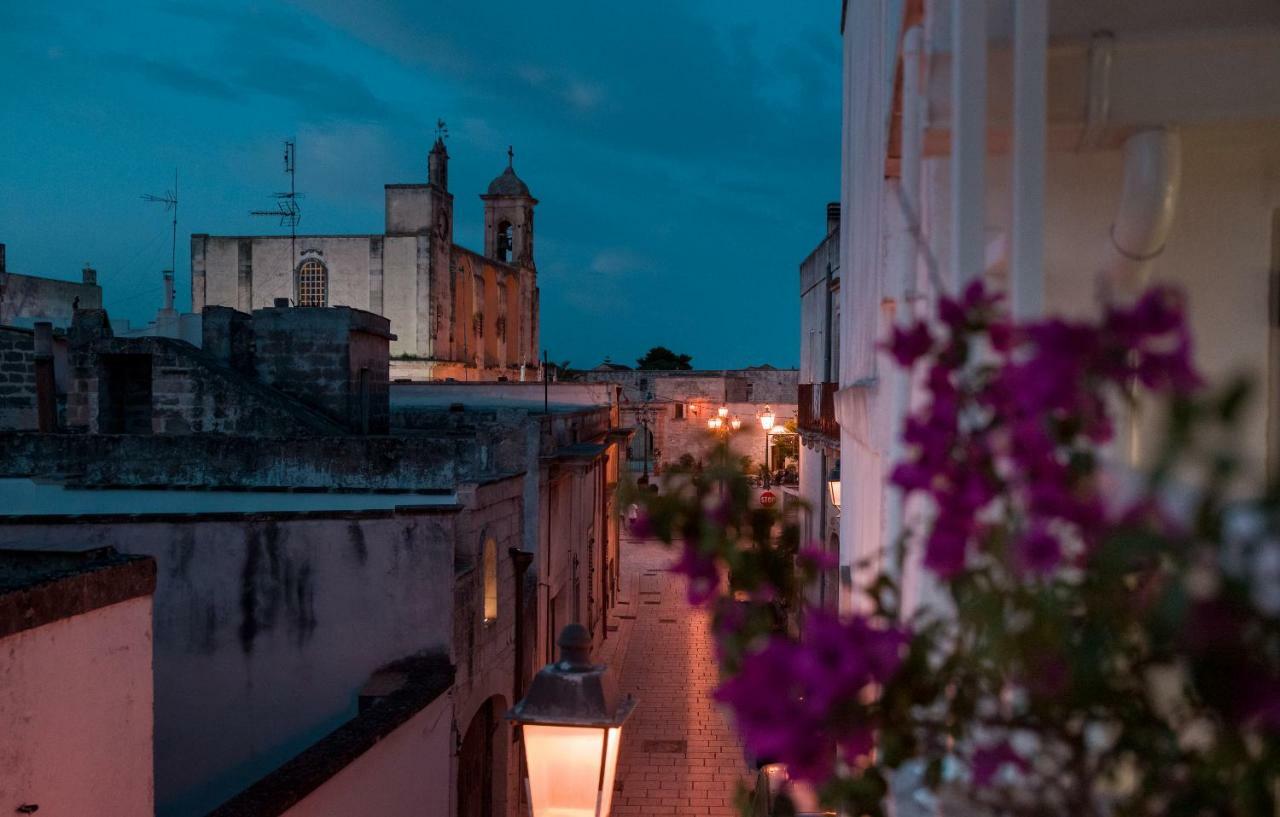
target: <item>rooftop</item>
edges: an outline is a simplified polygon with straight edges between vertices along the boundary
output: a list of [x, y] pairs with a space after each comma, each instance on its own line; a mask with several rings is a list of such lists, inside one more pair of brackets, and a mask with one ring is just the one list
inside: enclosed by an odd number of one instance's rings
[[0, 517], [56, 516], [209, 514], [213, 513], [334, 512], [381, 510], [422, 507], [449, 507], [458, 503], [454, 492], [311, 491], [261, 490], [172, 490], [141, 488], [89, 488], [72, 486], [64, 483], [23, 478], [0, 478]]

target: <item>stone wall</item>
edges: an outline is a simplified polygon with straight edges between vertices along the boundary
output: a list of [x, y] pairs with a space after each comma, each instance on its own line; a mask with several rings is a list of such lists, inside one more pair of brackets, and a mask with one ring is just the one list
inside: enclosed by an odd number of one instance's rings
[[454, 550], [459, 511], [443, 508], [328, 514], [267, 514], [103, 522], [62, 518], [7, 521], [0, 526], [0, 548], [57, 549], [71, 541], [153, 556], [157, 564], [154, 636], [156, 801], [160, 817], [204, 813], [294, 756], [356, 713], [356, 694], [373, 671], [393, 661], [422, 651], [450, 649], [453, 638]]
[[0, 326], [0, 429], [33, 429], [37, 427], [35, 362], [34, 355], [34, 335], [32, 331]]
[[27, 326], [38, 319], [52, 322], [55, 328], [67, 328], [73, 319], [73, 307], [78, 303], [80, 309], [100, 309], [102, 305], [102, 291], [96, 282], [96, 273], [88, 268], [84, 273], [84, 282], [78, 282], [9, 273], [0, 270], [0, 325], [18, 325]]
[[515, 450], [498, 457], [494, 450], [507, 439], [499, 427], [481, 437], [462, 426], [460, 433], [387, 437], [321, 436], [147, 435], [0, 433], [0, 475], [19, 477], [75, 474], [79, 483], [92, 486], [240, 487], [247, 488], [418, 490], [451, 490], [460, 482], [496, 473], [495, 463], [514, 463]]
[[797, 399], [798, 369], [759, 368], [755, 369], [722, 370], [660, 371], [625, 370], [593, 370], [582, 372], [580, 377], [587, 382], [603, 382], [621, 384], [628, 399], [638, 400], [651, 391], [655, 398], [678, 400], [700, 400], [768, 404], [794, 404]]
[[[254, 364], [258, 380], [322, 411], [352, 429], [384, 434], [388, 426], [387, 400], [389, 323], [386, 318], [367, 312], [345, 308], [307, 308], [285, 307], [256, 310], [253, 315], [254, 345]], [[361, 399], [360, 370], [367, 370], [368, 394]]]

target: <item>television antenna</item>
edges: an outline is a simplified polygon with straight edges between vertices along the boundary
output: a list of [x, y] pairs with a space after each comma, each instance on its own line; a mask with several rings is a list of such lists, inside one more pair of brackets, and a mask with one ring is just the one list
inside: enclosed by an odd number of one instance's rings
[[168, 272], [172, 275], [176, 270], [176, 236], [178, 220], [178, 173], [175, 168], [174, 183], [173, 188], [162, 195], [144, 194], [141, 197], [144, 201], [163, 204], [166, 212], [172, 212], [171, 266]]
[[296, 229], [301, 219], [301, 211], [297, 201], [303, 196], [296, 191], [295, 139], [289, 139], [284, 141], [284, 172], [289, 176], [290, 188], [288, 192], [280, 192], [272, 195], [277, 200], [275, 209], [250, 211], [251, 216], [279, 218], [281, 225], [290, 227], [291, 247], [291, 265], [297, 262], [296, 243]]

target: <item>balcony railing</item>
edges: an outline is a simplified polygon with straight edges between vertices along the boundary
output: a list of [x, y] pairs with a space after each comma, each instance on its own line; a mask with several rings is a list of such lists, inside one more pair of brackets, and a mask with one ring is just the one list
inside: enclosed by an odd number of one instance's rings
[[839, 425], [835, 418], [834, 405], [834, 397], [837, 387], [837, 383], [800, 384], [798, 399], [798, 427], [801, 432], [821, 434], [834, 440], [839, 440]]

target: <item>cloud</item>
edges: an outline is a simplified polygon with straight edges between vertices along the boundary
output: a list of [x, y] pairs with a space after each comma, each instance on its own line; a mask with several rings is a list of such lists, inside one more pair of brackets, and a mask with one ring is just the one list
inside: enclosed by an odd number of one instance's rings
[[241, 95], [231, 84], [215, 77], [209, 76], [182, 64], [135, 56], [130, 54], [113, 54], [103, 58], [102, 63], [108, 67], [116, 67], [133, 72], [151, 81], [180, 93], [193, 94], [215, 99], [227, 100], [234, 99]]
[[616, 278], [625, 274], [642, 270], [648, 264], [643, 258], [631, 250], [611, 248], [600, 251], [593, 256], [590, 263], [590, 270], [599, 275]]

